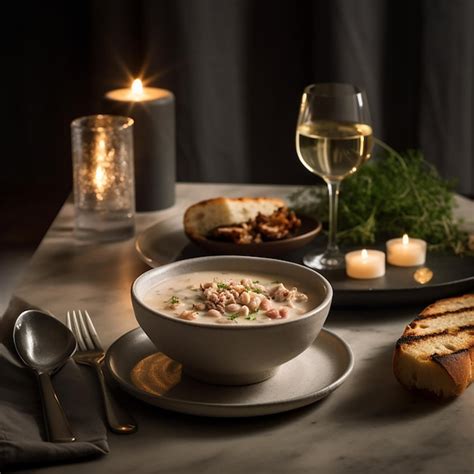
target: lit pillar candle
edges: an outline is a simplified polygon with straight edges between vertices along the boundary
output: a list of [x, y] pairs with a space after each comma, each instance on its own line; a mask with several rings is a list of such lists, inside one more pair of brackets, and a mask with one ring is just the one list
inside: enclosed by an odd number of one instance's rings
[[364, 250], [348, 252], [345, 256], [346, 272], [349, 277], [357, 279], [369, 279], [381, 277], [385, 274], [385, 253], [381, 251], [362, 249]]
[[130, 88], [112, 90], [106, 93], [104, 105], [108, 113], [127, 116], [134, 119], [135, 190], [137, 211], [151, 211], [164, 209], [173, 205], [175, 201], [175, 183], [176, 179], [175, 148], [175, 104], [174, 95], [168, 90], [150, 87], [143, 87], [141, 80], [136, 78]]
[[409, 238], [406, 233], [402, 238], [392, 239], [386, 242], [387, 258], [388, 263], [397, 266], [407, 267], [421, 265], [425, 264], [426, 256], [426, 251], [427, 245], [425, 240]]

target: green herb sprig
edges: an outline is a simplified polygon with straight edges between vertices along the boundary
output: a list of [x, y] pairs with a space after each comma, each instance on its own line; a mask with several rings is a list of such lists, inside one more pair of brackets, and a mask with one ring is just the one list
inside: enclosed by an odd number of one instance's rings
[[[365, 245], [400, 236], [406, 233], [410, 236], [427, 240], [430, 251], [441, 251], [453, 253], [457, 255], [472, 254], [468, 247], [468, 234], [460, 229], [460, 222], [453, 217], [454, 202], [453, 183], [442, 178], [434, 167], [427, 163], [420, 151], [412, 150], [400, 154], [382, 141], [375, 139], [376, 143], [384, 149], [385, 154], [362, 166], [358, 172], [343, 181], [341, 193], [339, 197], [338, 240], [342, 243], [350, 245]], [[288, 197], [292, 206], [298, 213], [312, 215], [326, 224], [328, 219], [328, 201], [326, 188], [315, 186], [298, 190]]]
[[180, 301], [178, 297], [173, 295], [167, 302], [172, 305], [176, 305], [180, 303]]

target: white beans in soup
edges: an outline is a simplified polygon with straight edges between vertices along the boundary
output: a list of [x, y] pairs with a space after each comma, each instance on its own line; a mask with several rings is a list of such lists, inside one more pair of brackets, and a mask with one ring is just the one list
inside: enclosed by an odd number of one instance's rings
[[256, 324], [269, 323], [279, 320], [299, 317], [316, 306], [315, 296], [300, 286], [297, 282], [261, 273], [241, 273], [201, 271], [177, 276], [161, 281], [154, 286], [144, 295], [144, 303], [151, 308], [169, 316], [198, 323], [235, 324]]

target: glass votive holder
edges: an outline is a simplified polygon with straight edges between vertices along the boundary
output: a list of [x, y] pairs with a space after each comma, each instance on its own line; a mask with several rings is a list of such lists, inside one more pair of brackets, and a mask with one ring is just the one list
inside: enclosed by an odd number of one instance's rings
[[75, 236], [80, 240], [109, 241], [127, 239], [134, 235], [135, 198], [134, 193], [133, 124], [132, 118], [109, 115], [93, 115], [75, 119], [71, 124], [75, 220]]

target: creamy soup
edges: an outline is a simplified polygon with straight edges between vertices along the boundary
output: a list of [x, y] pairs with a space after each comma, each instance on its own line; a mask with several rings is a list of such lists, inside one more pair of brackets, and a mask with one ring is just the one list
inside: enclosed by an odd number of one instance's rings
[[182, 319], [199, 323], [236, 324], [259, 324], [279, 320], [298, 317], [306, 313], [316, 305], [315, 296], [310, 293], [303, 288], [297, 286], [296, 282], [286, 279], [282, 281], [278, 278], [267, 274], [253, 273], [209, 272], [202, 271], [181, 275], [162, 281], [152, 288], [145, 294], [144, 301], [146, 305], [167, 315]]

